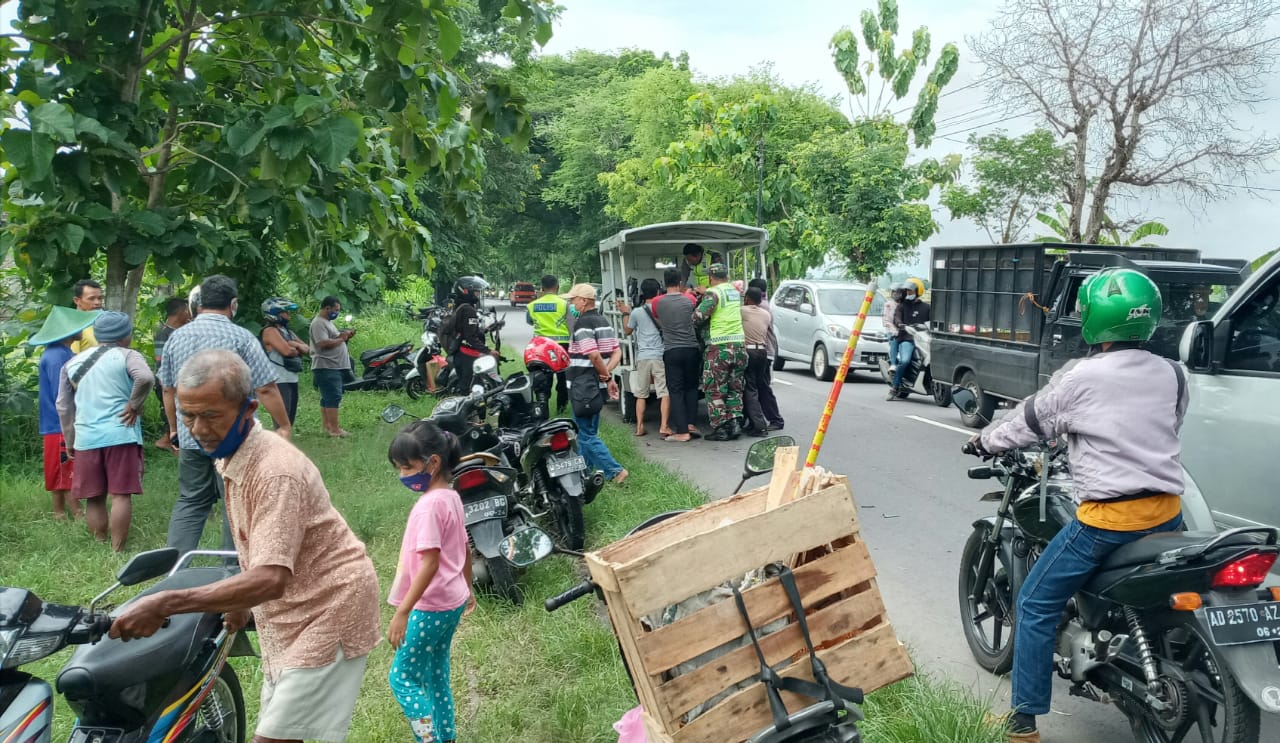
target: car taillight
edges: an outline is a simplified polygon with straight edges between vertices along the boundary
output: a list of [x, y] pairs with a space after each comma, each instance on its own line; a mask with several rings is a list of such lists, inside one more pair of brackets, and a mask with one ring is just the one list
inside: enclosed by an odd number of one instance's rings
[[1256, 587], [1265, 581], [1277, 557], [1276, 553], [1252, 553], [1230, 563], [1218, 571], [1214, 576], [1212, 582], [1212, 588], [1243, 588]]
[[550, 449], [557, 452], [565, 450], [570, 447], [570, 439], [567, 431], [558, 431], [550, 437]]
[[485, 484], [488, 479], [487, 473], [481, 469], [475, 469], [463, 473], [455, 478], [454, 483], [454, 489], [459, 491], [468, 490]]

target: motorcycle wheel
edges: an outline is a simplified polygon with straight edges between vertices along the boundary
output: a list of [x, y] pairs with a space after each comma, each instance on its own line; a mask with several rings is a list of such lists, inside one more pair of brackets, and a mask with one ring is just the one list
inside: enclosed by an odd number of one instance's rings
[[558, 491], [553, 497], [553, 507], [557, 529], [567, 548], [572, 550], [579, 551], [585, 547], [585, 530], [582, 498], [575, 498]]
[[489, 580], [489, 587], [494, 595], [517, 606], [521, 605], [523, 601], [523, 591], [516, 579], [515, 567], [501, 557], [487, 558], [480, 557], [485, 562], [485, 567]]
[[[1162, 631], [1153, 648], [1159, 667], [1165, 672], [1160, 678], [1167, 701], [1171, 698], [1177, 701], [1169, 710], [1160, 712], [1143, 705], [1136, 705], [1122, 696], [1119, 706], [1128, 718], [1136, 740], [1142, 743], [1166, 743], [1184, 740], [1190, 732], [1197, 731], [1204, 743], [1251, 743], [1259, 739], [1260, 727], [1259, 710], [1239, 687], [1212, 644], [1192, 621], [1183, 620]], [[1191, 705], [1191, 698], [1199, 700], [1196, 706]], [[1194, 685], [1196, 694], [1186, 693]]]
[[426, 380], [420, 376], [405, 380], [404, 387], [406, 393], [410, 399], [415, 400], [419, 399], [427, 394]]
[[246, 734], [246, 712], [242, 689], [234, 670], [229, 664], [224, 664], [208, 696], [201, 704], [186, 741], [215, 741], [219, 743], [244, 743]]
[[980, 666], [993, 674], [1002, 675], [1008, 673], [1012, 667], [1014, 630], [1016, 626], [1014, 598], [1011, 594], [1008, 579], [1008, 566], [1003, 564], [998, 551], [993, 572], [981, 597], [971, 596], [989, 527], [974, 528], [961, 553], [958, 587], [959, 606], [963, 631], [972, 654]]

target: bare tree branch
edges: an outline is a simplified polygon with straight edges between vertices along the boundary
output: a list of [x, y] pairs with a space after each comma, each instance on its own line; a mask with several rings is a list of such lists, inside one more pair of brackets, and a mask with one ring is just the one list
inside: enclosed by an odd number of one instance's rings
[[1118, 187], [1170, 187], [1212, 198], [1223, 193], [1217, 183], [1264, 167], [1280, 150], [1280, 140], [1266, 133], [1243, 130], [1238, 110], [1266, 100], [1266, 84], [1273, 72], [1280, 39], [1265, 32], [1280, 12], [1279, 0], [1009, 0], [987, 32], [969, 42], [991, 78], [991, 99], [1012, 110], [1034, 108], [1057, 133], [1072, 140], [1075, 156], [1069, 193], [1071, 239], [1093, 241], [1107, 224], [1105, 209]]

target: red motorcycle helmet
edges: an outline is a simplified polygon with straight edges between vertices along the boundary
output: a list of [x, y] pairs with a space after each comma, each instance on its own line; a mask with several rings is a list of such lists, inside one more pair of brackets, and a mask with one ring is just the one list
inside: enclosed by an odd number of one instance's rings
[[532, 369], [536, 365], [541, 365], [553, 372], [560, 373], [569, 367], [569, 353], [561, 346], [547, 337], [534, 337], [524, 350], [523, 358], [527, 368]]

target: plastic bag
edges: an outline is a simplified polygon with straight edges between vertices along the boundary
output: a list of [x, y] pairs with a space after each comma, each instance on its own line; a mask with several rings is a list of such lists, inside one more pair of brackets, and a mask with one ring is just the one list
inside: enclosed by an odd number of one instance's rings
[[619, 721], [615, 722], [613, 727], [619, 735], [618, 743], [648, 743], [647, 736], [642, 716], [642, 707], [638, 706], [626, 712]]

